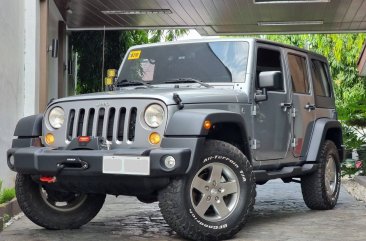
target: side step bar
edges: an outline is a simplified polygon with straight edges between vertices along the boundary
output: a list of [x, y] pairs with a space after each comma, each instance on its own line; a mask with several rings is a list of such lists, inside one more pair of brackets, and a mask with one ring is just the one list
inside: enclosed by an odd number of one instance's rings
[[297, 177], [305, 175], [313, 172], [318, 168], [318, 164], [313, 163], [315, 164], [305, 164], [302, 166], [295, 166], [285, 167], [280, 170], [271, 171], [263, 170], [255, 170], [253, 171], [255, 175], [256, 181], [257, 182], [265, 182], [272, 179], [283, 178]]

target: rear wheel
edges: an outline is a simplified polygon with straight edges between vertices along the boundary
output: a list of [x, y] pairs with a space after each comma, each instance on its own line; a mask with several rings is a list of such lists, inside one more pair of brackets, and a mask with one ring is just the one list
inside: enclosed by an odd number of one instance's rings
[[232, 145], [221, 141], [207, 140], [199, 165], [188, 175], [174, 180], [163, 190], [159, 194], [159, 205], [164, 218], [169, 225], [180, 235], [186, 238], [194, 240], [219, 240], [231, 238], [235, 234], [243, 227], [254, 204], [256, 194], [254, 177], [251, 164], [239, 149]]
[[43, 186], [33, 181], [30, 175], [17, 174], [16, 183], [16, 194], [19, 205], [22, 210], [27, 217], [36, 224], [48, 229], [75, 229], [87, 223], [97, 215], [104, 203], [105, 199], [105, 195], [87, 194], [79, 194], [57, 191], [44, 188]]
[[319, 210], [326, 210], [334, 208], [337, 202], [339, 194], [340, 188], [341, 179], [340, 162], [339, 156], [336, 145], [330, 140], [326, 140], [321, 147], [320, 152], [320, 156], [318, 162], [319, 166], [316, 172], [301, 178], [301, 186], [304, 200], [306, 204], [310, 209]]

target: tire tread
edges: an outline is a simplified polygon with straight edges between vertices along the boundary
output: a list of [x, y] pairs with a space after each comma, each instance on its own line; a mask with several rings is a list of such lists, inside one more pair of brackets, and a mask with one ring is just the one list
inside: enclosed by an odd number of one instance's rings
[[105, 199], [105, 195], [88, 195], [87, 199], [84, 204], [76, 210], [75, 209], [71, 215], [55, 211], [48, 207], [41, 207], [44, 205], [38, 205], [40, 200], [36, 193], [37, 189], [34, 185], [39, 185], [32, 180], [32, 179], [29, 175], [17, 174], [16, 181], [16, 195], [20, 208], [29, 219], [36, 224], [47, 229], [53, 230], [76, 229], [87, 223], [95, 217], [103, 206]]
[[182, 201], [179, 197], [179, 193], [184, 185], [182, 179], [178, 178], [174, 179], [166, 188], [159, 193], [159, 206], [164, 218], [174, 231], [183, 237], [192, 240], [212, 241], [228, 239], [240, 231], [247, 221], [249, 214], [253, 209], [254, 203], [255, 203], [256, 191], [255, 177], [252, 171], [252, 167], [249, 161], [241, 151], [236, 147], [225, 142], [214, 140], [210, 140], [205, 143], [208, 148], [208, 153], [211, 149], [216, 150], [224, 149], [244, 157], [242, 161], [246, 168], [251, 174], [248, 181], [251, 182], [248, 206], [244, 214], [235, 226], [227, 228], [228, 229], [216, 235], [202, 232], [204, 230], [199, 230], [196, 225], [192, 224], [191, 218], [189, 216], [186, 211], [182, 210], [182, 208], [176, 208], [183, 206]]
[[329, 201], [327, 197], [325, 185], [323, 181], [324, 171], [326, 163], [327, 154], [329, 149], [333, 149], [337, 150], [335, 145], [331, 140], [326, 140], [321, 147], [320, 152], [318, 163], [319, 167], [315, 172], [309, 175], [305, 176], [301, 178], [301, 187], [304, 201], [307, 206], [308, 207], [313, 210], [328, 210], [334, 208], [335, 204]]

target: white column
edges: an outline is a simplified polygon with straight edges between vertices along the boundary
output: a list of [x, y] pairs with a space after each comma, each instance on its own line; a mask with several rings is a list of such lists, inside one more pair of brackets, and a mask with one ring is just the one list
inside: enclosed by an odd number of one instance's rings
[[24, 0], [25, 10], [25, 14], [24, 33], [25, 37], [24, 66], [24, 85], [25, 89], [24, 100], [24, 116], [32, 115], [38, 113], [39, 105], [39, 39], [40, 33], [39, 24], [40, 18], [39, 13], [40, 9], [39, 4], [39, 0]]

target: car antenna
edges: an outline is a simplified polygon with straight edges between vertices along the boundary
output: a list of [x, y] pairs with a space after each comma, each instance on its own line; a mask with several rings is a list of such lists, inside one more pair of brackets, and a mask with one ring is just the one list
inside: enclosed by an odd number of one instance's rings
[[180, 110], [184, 108], [184, 104], [183, 104], [181, 99], [179, 95], [177, 93], [173, 93], [173, 99], [176, 103], [178, 105], [178, 109]]

